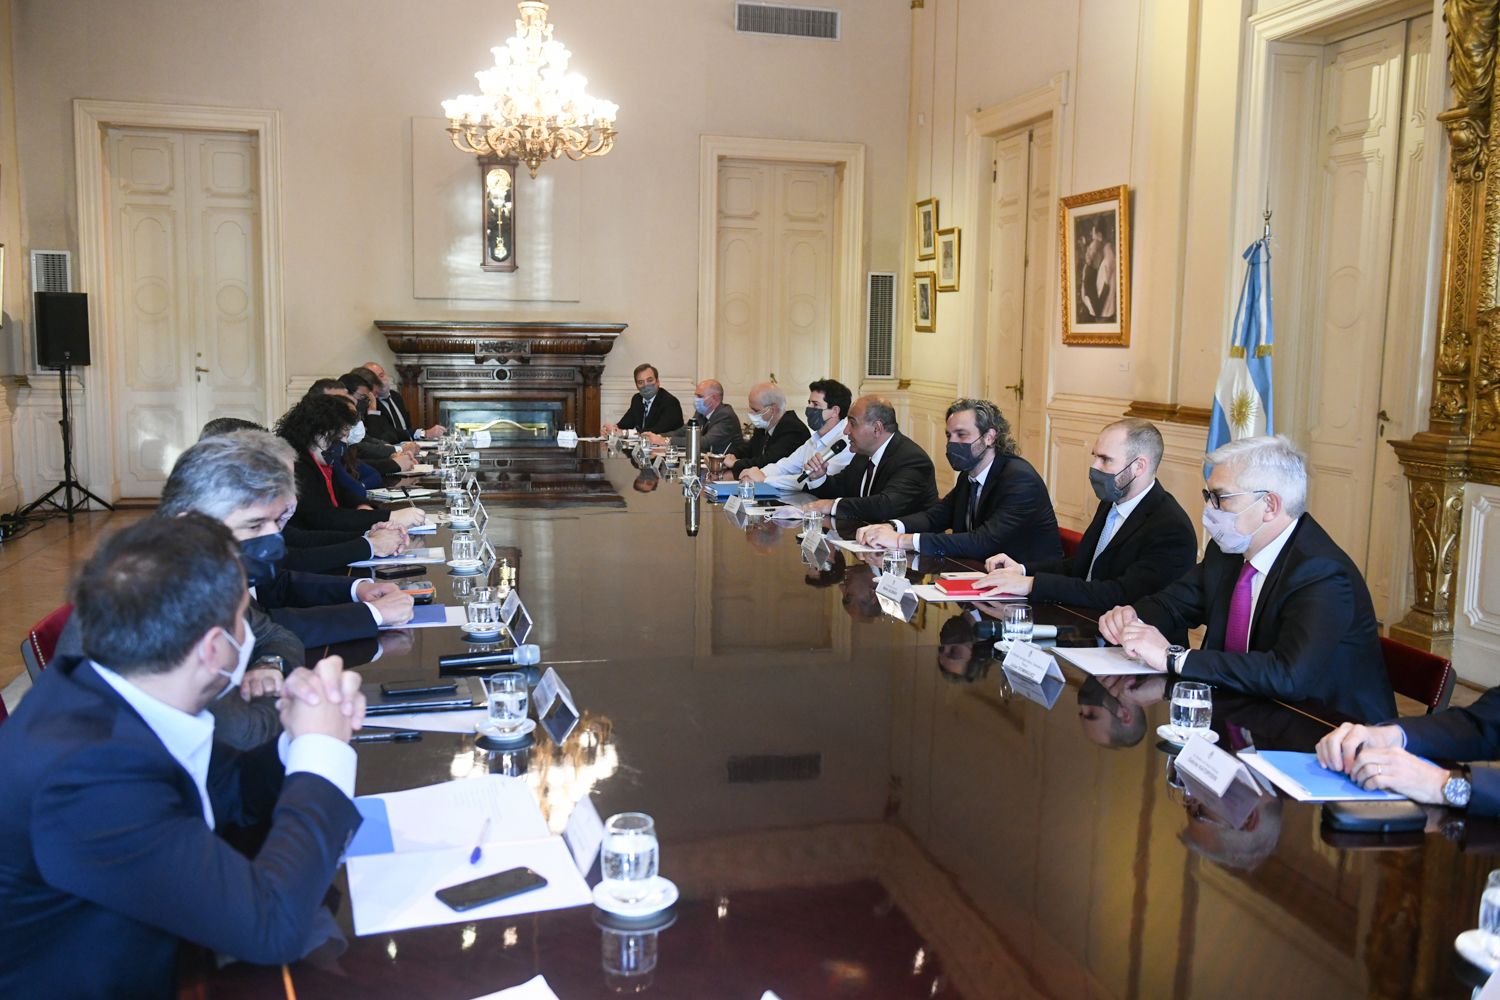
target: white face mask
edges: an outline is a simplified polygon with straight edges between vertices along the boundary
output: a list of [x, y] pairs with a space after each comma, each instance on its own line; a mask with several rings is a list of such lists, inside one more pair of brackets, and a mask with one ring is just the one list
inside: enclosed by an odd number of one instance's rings
[[361, 420], [354, 425], [350, 430], [347, 439], [348, 444], [356, 444], [362, 441], [365, 436], [365, 423]]
[[764, 412], [759, 412], [751, 411], [749, 414], [749, 419], [753, 427], [762, 430], [766, 429], [769, 425], [769, 420], [767, 416]]
[[221, 697], [238, 688], [245, 674], [255, 646], [255, 637], [247, 617], [245, 623], [245, 638], [242, 643], [237, 641], [226, 630], [225, 637], [238, 652], [238, 663], [232, 672], [219, 670], [219, 674], [227, 678], [229, 682], [216, 697]]
[[[1243, 533], [1238, 528], [1238, 519], [1245, 511], [1233, 513], [1216, 509], [1205, 503], [1202, 518], [1204, 529], [1223, 553], [1237, 554], [1246, 552], [1263, 522], [1250, 533]], [[1245, 509], [1250, 509], [1263, 501], [1263, 497]]]

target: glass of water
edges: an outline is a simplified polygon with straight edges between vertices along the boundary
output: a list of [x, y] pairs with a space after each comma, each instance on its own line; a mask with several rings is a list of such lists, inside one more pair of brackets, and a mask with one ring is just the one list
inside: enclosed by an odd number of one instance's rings
[[1489, 873], [1485, 889], [1481, 897], [1479, 916], [1479, 928], [1484, 938], [1485, 951], [1491, 958], [1500, 958], [1500, 868]]
[[883, 572], [888, 575], [899, 576], [905, 576], [908, 561], [906, 551], [900, 548], [895, 548], [887, 550], [883, 558]]
[[742, 501], [746, 503], [752, 503], [755, 498], [755, 484], [750, 480], [746, 479], [740, 481], [738, 487], [738, 493]]
[[473, 598], [466, 606], [467, 619], [471, 625], [476, 626], [476, 631], [499, 631], [500, 625], [499, 604], [488, 597], [480, 599], [476, 593]]
[[1172, 728], [1185, 737], [1197, 732], [1204, 732], [1211, 726], [1212, 712], [1211, 689], [1209, 685], [1197, 682], [1181, 681], [1174, 686], [1171, 697], [1170, 720]]
[[463, 533], [453, 535], [452, 542], [452, 557], [455, 562], [471, 562], [477, 558], [477, 542], [471, 535]]
[[1023, 604], [1011, 604], [1005, 608], [1002, 623], [1002, 639], [1007, 642], [1024, 641], [1029, 642], [1033, 638], [1034, 624], [1030, 606]]
[[529, 706], [529, 691], [524, 674], [506, 672], [483, 678], [488, 704], [488, 720], [493, 727], [501, 732], [513, 732], [521, 727], [526, 720]]
[[655, 891], [654, 880], [658, 874], [659, 855], [658, 842], [653, 819], [644, 813], [630, 812], [613, 815], [606, 821], [602, 853], [602, 874], [605, 891], [623, 903], [637, 903]]

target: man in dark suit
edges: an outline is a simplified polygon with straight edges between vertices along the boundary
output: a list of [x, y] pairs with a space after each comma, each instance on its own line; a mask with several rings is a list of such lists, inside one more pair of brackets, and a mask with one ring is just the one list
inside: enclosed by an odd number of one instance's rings
[[[357, 760], [347, 741], [364, 719], [359, 677], [332, 658], [289, 675], [280, 705], [284, 736], [250, 753], [237, 753], [216, 742], [207, 704], [224, 689], [252, 647], [245, 586], [233, 538], [220, 523], [191, 514], [183, 519], [145, 519], [105, 541], [78, 576], [73, 592], [85, 656], [53, 661], [0, 732], [0, 942], [0, 996], [65, 998], [175, 995], [176, 952], [179, 938], [255, 963], [295, 962], [320, 942], [313, 938], [314, 917], [361, 816], [351, 800]], [[269, 833], [253, 860], [240, 853], [214, 833], [216, 826], [246, 826], [268, 821]]]
[[413, 601], [393, 582], [287, 571], [281, 566], [286, 550], [279, 526], [295, 507], [291, 449], [284, 441], [266, 432], [242, 431], [200, 440], [178, 457], [162, 493], [158, 514], [167, 518], [194, 511], [225, 523], [241, 545], [241, 556], [256, 606], [311, 648], [348, 640], [373, 637], [381, 624], [402, 624], [411, 618]]
[[[1223, 446], [1208, 456], [1213, 467], [1205, 492], [1204, 526], [1212, 539], [1201, 562], [1186, 575], [1150, 597], [1113, 609], [1100, 618], [1101, 633], [1132, 657], [1186, 679], [1210, 682], [1243, 692], [1288, 701], [1314, 701], [1354, 719], [1377, 720], [1395, 716], [1394, 696], [1383, 662], [1371, 598], [1358, 568], [1306, 511], [1306, 461], [1285, 436], [1245, 438]], [[1190, 651], [1168, 642], [1161, 631], [1200, 627], [1208, 627], [1202, 648]]]
[[410, 416], [403, 398], [400, 393], [394, 391], [392, 381], [379, 363], [371, 361], [361, 366], [372, 374], [378, 382], [376, 393], [376, 407], [371, 416], [372, 434], [393, 444], [414, 440], [437, 440], [444, 436], [446, 429], [441, 423], [425, 428], [417, 427]]
[[1482, 764], [1452, 771], [1422, 758], [1452, 761], [1500, 761], [1500, 688], [1491, 688], [1470, 706], [1450, 708], [1428, 716], [1398, 719], [1379, 727], [1345, 723], [1321, 739], [1316, 748], [1320, 763], [1333, 770], [1347, 773], [1365, 788], [1393, 791], [1421, 803], [1467, 809], [1471, 815], [1500, 816], [1500, 767]]
[[[740, 421], [732, 406], [723, 401], [724, 390], [721, 383], [713, 379], [705, 379], [695, 387], [693, 419], [703, 428], [700, 441], [703, 452], [723, 453], [743, 438]], [[679, 448], [685, 447], [688, 433], [685, 425], [667, 436], [652, 432], [643, 432], [643, 436], [650, 442], [657, 445], [670, 443]]]
[[806, 508], [850, 520], [870, 522], [886, 521], [916, 513], [931, 506], [938, 499], [933, 463], [920, 446], [899, 432], [893, 403], [882, 397], [871, 395], [858, 398], [850, 408], [845, 431], [855, 456], [843, 471], [828, 477], [826, 461], [816, 454], [808, 461], [808, 490], [819, 498]]
[[[738, 468], [757, 468], [777, 462], [795, 452], [811, 436], [807, 426], [797, 415], [788, 411], [784, 391], [774, 383], [766, 382], [753, 386], [748, 395], [750, 409], [749, 418], [755, 429], [749, 439], [732, 445], [724, 463], [724, 470], [729, 471]], [[725, 478], [735, 478], [732, 473]]]
[[1196, 561], [1197, 539], [1192, 523], [1175, 498], [1155, 479], [1164, 450], [1162, 437], [1153, 423], [1135, 418], [1124, 418], [1103, 428], [1095, 442], [1089, 478], [1100, 503], [1076, 553], [1071, 558], [1031, 561], [1005, 550], [985, 561], [990, 574], [978, 582], [980, 587], [991, 588], [996, 595], [1028, 595], [1038, 601], [1055, 602], [1102, 610], [1130, 603], [1160, 590], [1189, 571]]
[[654, 364], [644, 363], [634, 369], [633, 376], [638, 391], [633, 397], [626, 412], [617, 424], [606, 424], [603, 428], [604, 434], [633, 429], [661, 434], [666, 434], [681, 428], [684, 424], [680, 402], [674, 395], [659, 385], [659, 376]]
[[981, 559], [998, 551], [1013, 551], [1026, 561], [1054, 560], [1062, 555], [1055, 515], [1044, 483], [1031, 465], [1018, 455], [1008, 422], [994, 404], [984, 399], [958, 399], [946, 413], [947, 461], [959, 475], [953, 490], [921, 512], [891, 520], [891, 524], [871, 525], [861, 529], [856, 537], [861, 543], [882, 548], [911, 549], [927, 555]]

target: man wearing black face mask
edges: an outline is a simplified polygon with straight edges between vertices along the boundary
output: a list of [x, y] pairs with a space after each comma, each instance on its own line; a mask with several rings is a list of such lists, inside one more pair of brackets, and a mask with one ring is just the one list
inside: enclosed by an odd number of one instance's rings
[[[977, 584], [999, 595], [1030, 595], [1033, 599], [1105, 610], [1154, 593], [1186, 573], [1196, 561], [1197, 543], [1192, 523], [1175, 498], [1155, 480], [1164, 449], [1160, 432], [1148, 421], [1128, 417], [1106, 426], [1095, 441], [1089, 479], [1100, 504], [1073, 557], [1030, 564], [1005, 551], [985, 561], [991, 573]], [[1177, 642], [1185, 642], [1185, 629], [1173, 634]]]
[[1008, 423], [995, 405], [987, 400], [960, 399], [948, 408], [946, 422], [948, 462], [960, 474], [954, 488], [946, 496], [924, 510], [888, 524], [867, 526], [858, 533], [860, 543], [885, 548], [913, 549], [924, 554], [980, 559], [997, 551], [1025, 552], [1029, 561], [1060, 558], [1061, 546], [1054, 511], [1044, 484], [1032, 466], [1016, 454]]
[[603, 428], [604, 434], [633, 429], [667, 435], [684, 425], [680, 401], [659, 384], [659, 375], [654, 365], [645, 362], [634, 369], [633, 377], [638, 390], [632, 399], [626, 411], [617, 424], [606, 424]]

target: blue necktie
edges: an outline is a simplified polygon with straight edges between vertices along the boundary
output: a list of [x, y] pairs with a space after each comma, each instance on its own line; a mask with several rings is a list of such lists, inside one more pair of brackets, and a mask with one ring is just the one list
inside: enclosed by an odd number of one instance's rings
[[1091, 580], [1094, 565], [1102, 551], [1107, 547], [1113, 536], [1121, 519], [1118, 508], [1112, 505], [1100, 535], [1093, 558], [1092, 557], [1086, 579]]

